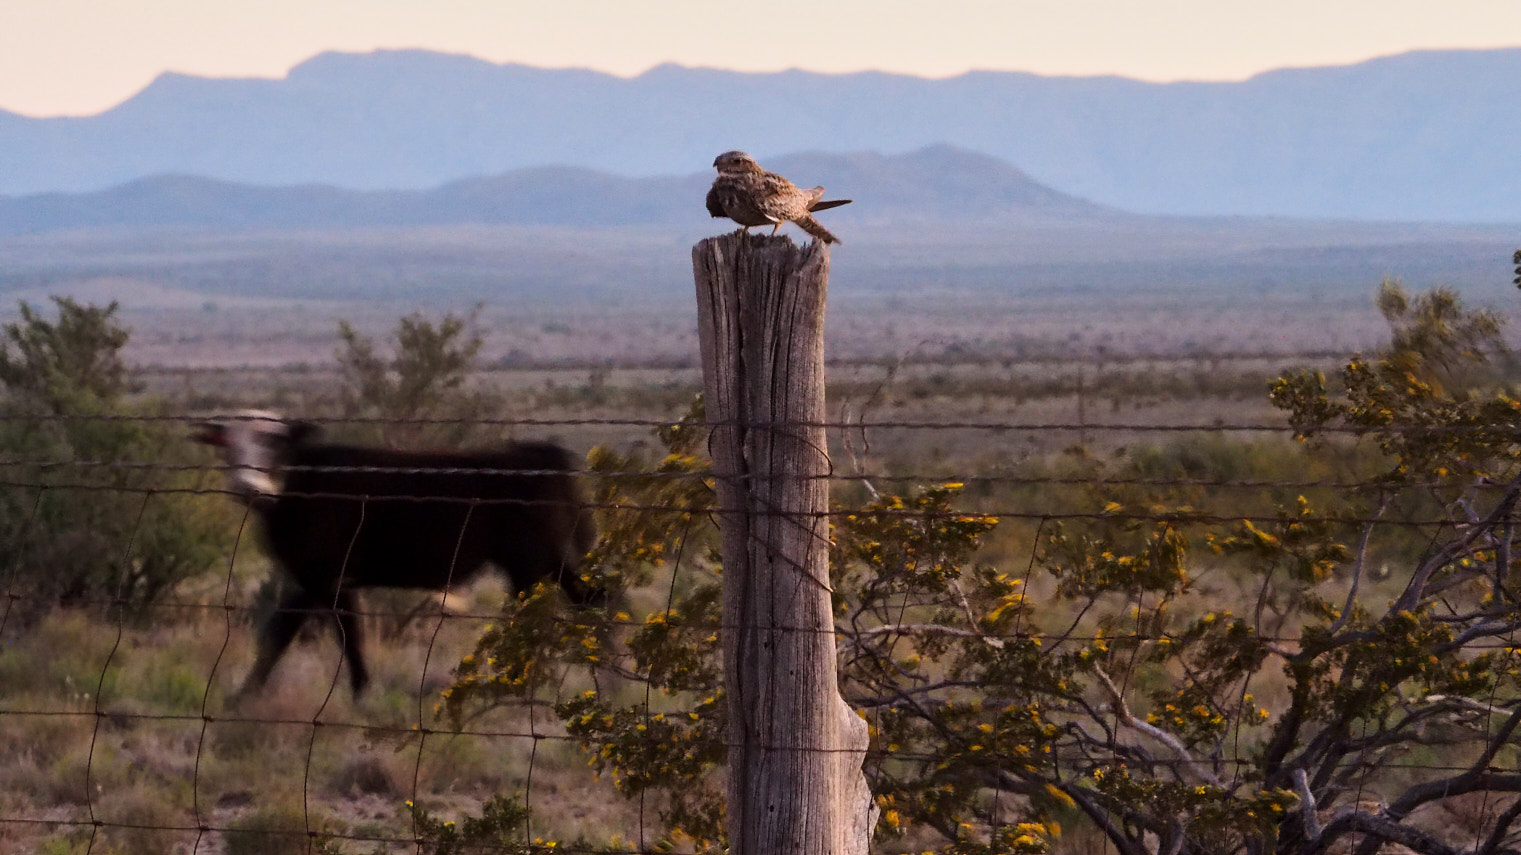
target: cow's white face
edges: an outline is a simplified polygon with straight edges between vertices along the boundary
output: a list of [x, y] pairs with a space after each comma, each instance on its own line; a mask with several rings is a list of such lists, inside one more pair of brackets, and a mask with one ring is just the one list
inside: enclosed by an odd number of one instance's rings
[[292, 441], [292, 425], [277, 413], [264, 410], [245, 410], [217, 421], [202, 422], [198, 426], [197, 440], [221, 448], [225, 460], [231, 468], [228, 473], [229, 487], [245, 499], [277, 494], [279, 489], [272, 475]]

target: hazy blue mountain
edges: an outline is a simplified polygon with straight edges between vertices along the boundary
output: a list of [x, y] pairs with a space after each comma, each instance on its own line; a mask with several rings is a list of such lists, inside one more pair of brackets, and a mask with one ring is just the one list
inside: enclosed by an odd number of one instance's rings
[[544, 166], [569, 166], [626, 176], [691, 175], [724, 149], [745, 148], [763, 161], [793, 150], [902, 152], [941, 142], [972, 149], [1014, 164], [1045, 185], [1103, 204], [1152, 213], [1261, 214], [1426, 220], [1521, 222], [1521, 111], [1513, 107], [1521, 77], [1521, 49], [1414, 52], [1348, 66], [1274, 71], [1241, 82], [1152, 84], [1114, 77], [1074, 78], [985, 71], [939, 80], [880, 73], [829, 75], [795, 71], [761, 75], [663, 65], [630, 80], [583, 70], [546, 70], [419, 51], [318, 55], [276, 80], [221, 80], [166, 74], [117, 108], [91, 117], [36, 119], [0, 114], [0, 194], [95, 190], [169, 172], [263, 185], [323, 184], [370, 190], [435, 187], [462, 178]]
[[[677, 178], [631, 178], [575, 167], [542, 167], [452, 182], [427, 190], [356, 191], [325, 185], [265, 187], [183, 175], [156, 176], [89, 193], [51, 193], [0, 199], [0, 235], [108, 227], [180, 226], [219, 229], [272, 229], [473, 224], [509, 224], [589, 227], [703, 224], [710, 219], [702, 202], [713, 174], [704, 172]], [[1124, 215], [1041, 186], [1013, 167], [984, 155], [940, 145], [901, 155], [809, 153], [777, 158], [773, 165], [808, 185], [820, 183], [831, 189], [830, 198], [855, 198], [857, 204], [827, 213], [830, 222], [903, 223], [1114, 218]]]

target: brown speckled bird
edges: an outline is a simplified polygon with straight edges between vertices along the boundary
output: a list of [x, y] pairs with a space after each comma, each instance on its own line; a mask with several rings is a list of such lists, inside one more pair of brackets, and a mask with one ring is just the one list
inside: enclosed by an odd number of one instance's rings
[[727, 217], [743, 226], [746, 232], [750, 227], [772, 224], [774, 235], [783, 222], [793, 221], [811, 235], [827, 244], [841, 242], [811, 216], [811, 212], [848, 204], [851, 200], [820, 201], [825, 189], [821, 186], [805, 190], [799, 188], [782, 176], [763, 170], [752, 157], [742, 151], [729, 151], [718, 156], [713, 164], [719, 173], [706, 197], [707, 209], [714, 218]]

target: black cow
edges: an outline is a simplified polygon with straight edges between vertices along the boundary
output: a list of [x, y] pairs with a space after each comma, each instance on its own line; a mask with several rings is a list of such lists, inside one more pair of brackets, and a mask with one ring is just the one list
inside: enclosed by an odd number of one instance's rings
[[249, 412], [227, 420], [200, 424], [199, 440], [223, 449], [230, 468], [229, 485], [257, 513], [268, 550], [292, 583], [260, 633], [257, 659], [239, 694], [260, 688], [309, 615], [325, 611], [336, 618], [356, 698], [370, 679], [363, 659], [355, 591], [364, 587], [393, 587], [445, 592], [476, 577], [488, 563], [502, 569], [519, 592], [545, 579], [557, 580], [573, 603], [587, 605], [600, 601], [600, 593], [582, 579], [578, 566], [595, 541], [595, 524], [573, 472], [576, 463], [569, 451], [550, 443], [514, 443], [498, 450], [465, 452], [419, 452], [315, 443], [316, 426], [265, 412]]

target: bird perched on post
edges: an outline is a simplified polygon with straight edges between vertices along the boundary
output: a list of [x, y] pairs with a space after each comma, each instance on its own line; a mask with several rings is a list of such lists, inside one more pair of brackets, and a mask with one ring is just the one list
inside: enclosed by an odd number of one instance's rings
[[743, 226], [746, 232], [750, 227], [773, 224], [773, 235], [784, 222], [793, 221], [811, 235], [827, 244], [841, 242], [812, 217], [810, 213], [847, 204], [852, 200], [820, 201], [825, 189], [821, 186], [805, 190], [799, 188], [782, 176], [762, 169], [752, 157], [742, 151], [728, 151], [718, 156], [713, 164], [719, 173], [706, 197], [707, 209], [714, 218], [727, 217]]

